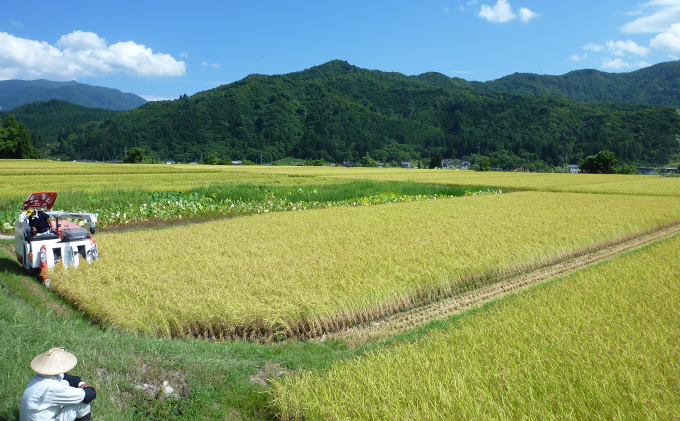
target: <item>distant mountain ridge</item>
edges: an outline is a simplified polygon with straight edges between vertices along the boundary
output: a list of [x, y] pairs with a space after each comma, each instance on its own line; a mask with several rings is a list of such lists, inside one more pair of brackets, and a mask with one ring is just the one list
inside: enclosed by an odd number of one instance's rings
[[124, 93], [119, 90], [79, 83], [75, 81], [59, 82], [40, 79], [31, 81], [19, 80], [8, 80], [0, 81], [0, 111], [6, 111], [27, 104], [39, 101], [47, 101], [55, 99], [90, 108], [99, 108], [120, 111], [132, 110], [148, 102], [137, 95], [129, 93]]
[[526, 73], [517, 73], [492, 81], [470, 83], [470, 88], [490, 92], [510, 92], [523, 95], [542, 96], [560, 96], [581, 102], [621, 102], [651, 105], [659, 105], [680, 106], [680, 61], [672, 61], [658, 64], [627, 73], [608, 73], [590, 69], [573, 71], [560, 76], [541, 75]]
[[[473, 157], [479, 154], [489, 158], [493, 166], [501, 168], [523, 168], [535, 170], [574, 162], [603, 150], [614, 151], [622, 162], [663, 164], [679, 152], [680, 118], [674, 107], [613, 102], [585, 103], [553, 95], [541, 95], [552, 85], [539, 75], [520, 86], [509, 81], [479, 83], [432, 73], [415, 76], [359, 68], [343, 61], [336, 60], [303, 71], [273, 76], [254, 74], [238, 81], [173, 101], [150, 102], [137, 109], [85, 124], [65, 133], [44, 131], [43, 143], [36, 145], [64, 158], [111, 159], [123, 155], [126, 148], [141, 147], [159, 160], [194, 161], [215, 153], [220, 159], [233, 158], [270, 162], [289, 156], [304, 159], [323, 159], [331, 162], [358, 161], [367, 156], [382, 162], [399, 162], [441, 155], [445, 158]], [[536, 90], [536, 96], [504, 91], [493, 91], [492, 87], [518, 88]], [[592, 77], [608, 79], [609, 75], [587, 71], [582, 75], [587, 82]], [[643, 69], [632, 77], [639, 78], [650, 71]], [[626, 82], [622, 87], [633, 86], [638, 82]]]
[[363, 69], [338, 59], [319, 66], [285, 75], [294, 78], [304, 80], [320, 79], [326, 81], [332, 81], [349, 75], [364, 76], [379, 74], [384, 78], [399, 79], [413, 83], [420, 82], [425, 85], [438, 87], [449, 90], [465, 90], [475, 92], [506, 92], [523, 95], [536, 96], [558, 96], [581, 102], [620, 102], [649, 105], [657, 105], [680, 106], [680, 61], [664, 62], [628, 73], [609, 73], [591, 69], [576, 70], [559, 76], [524, 73], [516, 73], [485, 82], [468, 81], [462, 78], [452, 77], [436, 72], [429, 72], [413, 76], [407, 76], [400, 73]]
[[[253, 74], [235, 82], [172, 101], [150, 102], [134, 110], [109, 115], [93, 109], [81, 109], [54, 101], [33, 103], [15, 110], [17, 121], [26, 123], [35, 145], [51, 157], [106, 160], [122, 156], [127, 148], [140, 147], [158, 160], [195, 161], [209, 155], [225, 158], [272, 161], [287, 157], [338, 162], [362, 160], [367, 155], [378, 161], [396, 163], [441, 155], [445, 158], [463, 158], [473, 161], [487, 157], [494, 168], [543, 170], [566, 163], [572, 163], [603, 150], [613, 151], [623, 163], [663, 165], [680, 154], [680, 117], [675, 100], [680, 62], [665, 63], [625, 74], [610, 74], [592, 70], [577, 71], [561, 76], [517, 74], [489, 82], [471, 82], [433, 72], [413, 76], [360, 68], [339, 59], [298, 72], [272, 76]], [[646, 105], [656, 101], [670, 105]]]

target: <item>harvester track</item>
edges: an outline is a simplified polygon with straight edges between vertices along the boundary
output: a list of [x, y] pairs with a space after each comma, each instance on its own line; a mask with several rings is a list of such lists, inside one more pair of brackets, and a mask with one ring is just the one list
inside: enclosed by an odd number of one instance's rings
[[332, 339], [346, 342], [350, 346], [356, 346], [369, 342], [374, 342], [416, 329], [432, 321], [442, 319], [468, 311], [500, 298], [589, 266], [615, 257], [680, 233], [680, 222], [653, 232], [647, 233], [619, 243], [604, 247], [594, 252], [568, 259], [558, 263], [543, 267], [528, 273], [503, 279], [493, 284], [440, 301], [398, 313], [370, 322], [323, 335], [312, 340], [321, 341]]

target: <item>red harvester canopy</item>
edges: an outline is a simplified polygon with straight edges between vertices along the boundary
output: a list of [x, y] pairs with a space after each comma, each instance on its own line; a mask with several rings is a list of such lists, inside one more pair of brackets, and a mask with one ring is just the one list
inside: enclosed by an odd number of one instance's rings
[[22, 206], [22, 210], [35, 209], [40, 209], [51, 210], [55, 202], [57, 196], [57, 192], [32, 192], [28, 197]]

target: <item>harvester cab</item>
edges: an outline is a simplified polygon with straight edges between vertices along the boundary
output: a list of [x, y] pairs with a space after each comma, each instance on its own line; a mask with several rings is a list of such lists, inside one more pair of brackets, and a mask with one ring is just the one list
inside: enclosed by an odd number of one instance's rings
[[[91, 262], [99, 258], [97, 246], [92, 236], [95, 232], [97, 215], [90, 213], [75, 213], [60, 211], [51, 211], [57, 196], [57, 192], [35, 192], [30, 194], [22, 206], [22, 210], [15, 225], [15, 253], [19, 262], [31, 273], [36, 275], [41, 282], [49, 286], [49, 270], [60, 261], [65, 267], [78, 266], [81, 260]], [[34, 228], [32, 219], [40, 217], [49, 222], [49, 229], [38, 233]], [[81, 219], [87, 229], [66, 219]]]

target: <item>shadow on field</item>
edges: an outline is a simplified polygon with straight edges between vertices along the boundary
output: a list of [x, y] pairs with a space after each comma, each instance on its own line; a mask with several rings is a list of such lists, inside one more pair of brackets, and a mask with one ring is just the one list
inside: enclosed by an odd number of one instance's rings
[[19, 420], [20, 415], [18, 407], [16, 407], [12, 410], [11, 410], [0, 413], [0, 421], [15, 421]]
[[[6, 271], [12, 274], [19, 275], [27, 275], [27, 273], [19, 263], [15, 259], [7, 257], [0, 257], [0, 271]], [[2, 418], [0, 418], [0, 421], [2, 421]]]

